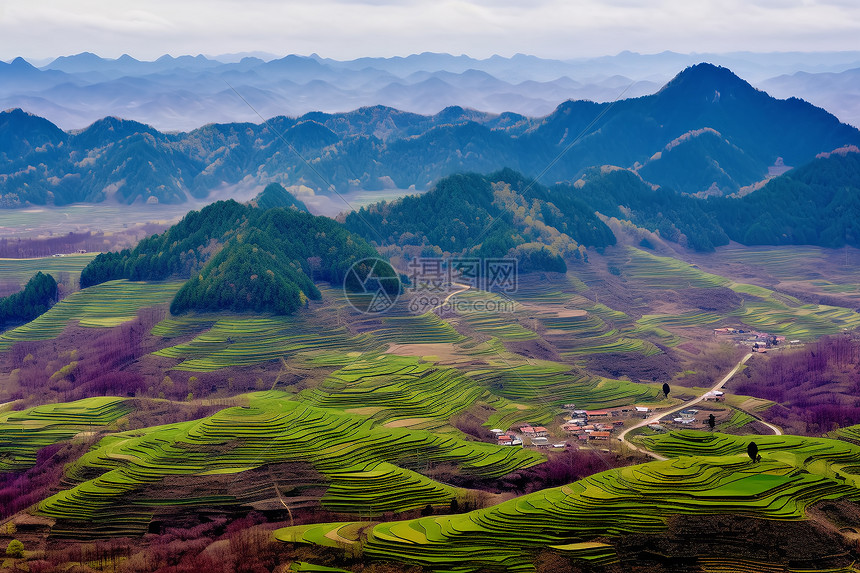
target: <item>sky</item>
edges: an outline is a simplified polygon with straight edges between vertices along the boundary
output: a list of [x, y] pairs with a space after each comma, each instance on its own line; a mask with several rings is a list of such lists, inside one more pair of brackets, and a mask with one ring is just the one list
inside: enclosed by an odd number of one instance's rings
[[0, 0], [0, 59], [8, 60], [17, 56], [41, 59], [90, 51], [111, 59], [127, 53], [139, 59], [152, 60], [166, 53], [176, 56], [261, 51], [277, 55], [316, 53], [326, 58], [349, 59], [365, 56], [401, 56], [428, 51], [470, 55], [478, 58], [519, 53], [563, 59], [615, 54], [624, 50], [650, 54], [668, 50], [679, 52], [784, 51], [844, 51], [860, 49], [860, 2], [849, 0], [505, 0], [321, 0], [306, 2], [287, 0], [247, 0], [240, 3], [221, 0], [76, 1], [62, 0]]

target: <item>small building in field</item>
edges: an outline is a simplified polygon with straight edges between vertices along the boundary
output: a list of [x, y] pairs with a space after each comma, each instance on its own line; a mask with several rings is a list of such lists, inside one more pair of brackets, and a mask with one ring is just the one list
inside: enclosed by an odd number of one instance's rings
[[612, 432], [604, 431], [595, 431], [590, 434], [591, 439], [602, 440], [606, 440], [610, 438]]
[[590, 410], [586, 411], [587, 418], [590, 420], [593, 418], [606, 418], [619, 415], [619, 410], [600, 409], [602, 410]]
[[549, 447], [549, 442], [548, 438], [544, 437], [534, 437], [530, 439], [531, 445], [539, 447]]
[[714, 329], [714, 335], [728, 335], [739, 334], [740, 332], [738, 329], [730, 327], [723, 327]]

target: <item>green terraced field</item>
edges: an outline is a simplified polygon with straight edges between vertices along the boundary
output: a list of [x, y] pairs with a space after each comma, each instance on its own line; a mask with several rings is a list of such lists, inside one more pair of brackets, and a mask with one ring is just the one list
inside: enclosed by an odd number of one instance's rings
[[650, 450], [669, 456], [731, 456], [745, 455], [749, 442], [755, 441], [764, 460], [780, 462], [808, 472], [836, 478], [844, 483], [860, 489], [860, 445], [834, 439], [805, 437], [788, 435], [776, 436], [762, 436], [754, 435], [740, 436], [693, 430], [683, 430], [638, 437], [637, 442]]
[[825, 335], [836, 334], [845, 330], [853, 330], [860, 327], [860, 314], [846, 308], [824, 305], [807, 304], [791, 306], [774, 296], [764, 299], [746, 300], [740, 308], [731, 314], [752, 328], [788, 337], [809, 340]]
[[724, 286], [728, 286], [732, 281], [724, 277], [702, 271], [696, 267], [673, 258], [657, 256], [633, 247], [628, 247], [626, 253], [629, 258], [623, 267], [624, 275], [635, 281], [640, 282], [649, 288], [662, 289], [709, 288]]
[[124, 280], [117, 280], [104, 283], [73, 293], [33, 321], [6, 332], [0, 335], [0, 351], [6, 350], [16, 342], [51, 339], [57, 337], [69, 323], [76, 321], [81, 327], [104, 328], [112, 327], [134, 319], [140, 309], [156, 305], [169, 303], [173, 296], [182, 285], [182, 281], [159, 283], [135, 282]]
[[[318, 486], [327, 487], [323, 500], [324, 507], [368, 515], [391, 511], [402, 511], [431, 504], [446, 504], [460, 492], [416, 473], [431, 463], [451, 464], [467, 474], [491, 478], [539, 463], [543, 458], [536, 452], [462, 440], [425, 431], [378, 427], [365, 417], [340, 414], [291, 401], [281, 392], [267, 392], [248, 395], [250, 406], [229, 408], [200, 420], [126, 432], [109, 436], [67, 468], [67, 478], [78, 484], [39, 503], [38, 513], [66, 522], [78, 522], [71, 530], [85, 527], [112, 535], [141, 533], [151, 518], [155, 507], [229, 504], [238, 501], [228, 495], [197, 497], [186, 489], [163, 492], [157, 500], [145, 497], [146, 487], [180, 476], [233, 475], [242, 481], [241, 473], [267, 464], [291, 462], [309, 464], [325, 478]], [[260, 483], [252, 495], [273, 495], [272, 483]], [[64, 529], [60, 525], [53, 532], [62, 536]]]
[[[521, 325], [517, 320], [518, 315], [523, 315], [523, 307], [510, 300], [506, 300], [496, 294], [483, 291], [467, 291], [456, 295], [453, 299], [457, 304], [469, 305], [470, 310], [459, 311], [459, 316], [467, 323], [478, 332], [492, 336], [504, 341], [519, 341], [537, 338], [537, 334]], [[484, 308], [488, 306], [497, 310], [487, 311], [481, 310], [472, 310], [472, 308]]]
[[680, 338], [655, 326], [635, 324], [627, 314], [610, 308], [601, 303], [596, 303], [580, 296], [573, 296], [569, 302], [568, 307], [587, 312], [579, 316], [551, 316], [539, 318], [548, 330], [544, 334], [544, 338], [558, 348], [563, 356], [581, 357], [591, 354], [612, 353], [637, 353], [647, 356], [662, 353], [660, 349], [651, 342], [638, 337], [652, 337], [665, 344], [673, 345], [680, 342]]
[[828, 434], [837, 439], [844, 440], [860, 445], [860, 425], [856, 425], [840, 429]]
[[20, 471], [31, 467], [35, 462], [38, 451], [43, 447], [70, 439], [81, 432], [108, 425], [132, 410], [131, 402], [122, 398], [110, 397], [95, 397], [81, 400], [75, 402], [40, 406], [25, 410], [0, 413], [0, 472]]
[[638, 353], [646, 356], [650, 356], [658, 354], [662, 352], [659, 348], [649, 341], [633, 338], [622, 337], [615, 340], [603, 343], [589, 344], [585, 344], [574, 349], [562, 353], [563, 356], [583, 356], [592, 354], [611, 353]]
[[490, 389], [493, 393], [512, 400], [525, 401], [531, 403], [559, 405], [567, 403], [574, 403], [580, 408], [595, 409], [653, 401], [660, 392], [657, 388], [642, 384], [587, 375], [566, 365], [542, 361], [535, 364], [502, 365], [490, 364], [499, 367], [469, 371], [468, 376]]
[[713, 312], [697, 311], [694, 311], [685, 313], [672, 315], [643, 315], [637, 322], [638, 325], [680, 328], [686, 328], [708, 326], [724, 320], [723, 316]]
[[545, 305], [556, 305], [563, 306], [570, 298], [574, 294], [588, 290], [588, 286], [573, 272], [568, 272], [566, 276], [561, 280], [548, 285], [546, 281], [533, 279], [528, 275], [521, 276], [515, 293], [511, 293], [511, 297], [518, 302]]
[[450, 417], [467, 408], [486, 392], [456, 370], [442, 367], [413, 358], [385, 354], [356, 361], [330, 375], [320, 387], [302, 392], [297, 399], [319, 407], [333, 408], [365, 414], [382, 422], [391, 422], [397, 420], [414, 420], [418, 427], [429, 428], [445, 425]]
[[0, 277], [7, 281], [19, 281], [22, 286], [35, 274], [40, 271], [51, 275], [59, 282], [61, 273], [68, 273], [74, 288], [78, 285], [81, 271], [99, 253], [87, 253], [83, 254], [71, 254], [60, 257], [47, 257], [28, 259], [0, 259]]
[[193, 333], [197, 325], [209, 329], [187, 342], [155, 351], [153, 355], [180, 360], [175, 370], [198, 372], [212, 371], [228, 367], [253, 365], [310, 350], [323, 350], [340, 352], [363, 351], [380, 346], [368, 335], [351, 336], [344, 327], [326, 327], [319, 324], [310, 324], [308, 317], [274, 317], [262, 318], [257, 315], [201, 315], [168, 319], [155, 326], [152, 331], [154, 335], [170, 338]]
[[387, 314], [381, 318], [381, 325], [373, 327], [369, 332], [378, 340], [385, 343], [404, 344], [449, 343], [457, 343], [466, 340], [451, 325], [432, 312], [428, 312], [420, 315], [401, 314], [401, 315]]
[[[796, 298], [758, 286], [733, 282], [727, 278], [704, 272], [696, 267], [669, 257], [659, 257], [629, 246], [627, 253], [630, 258], [624, 271], [633, 280], [640, 281], [650, 288], [659, 289], [726, 286], [739, 293], [747, 296], [742, 306], [729, 314], [750, 328], [789, 337], [807, 340], [860, 327], [860, 314], [846, 308], [824, 305], [804, 304]], [[697, 312], [673, 316], [644, 316], [639, 322], [646, 326], [686, 327], [714, 325], [723, 317], [714, 313]], [[780, 255], [791, 259], [794, 255], [784, 253]]]
[[540, 319], [547, 329], [560, 330], [571, 336], [583, 338], [590, 338], [604, 336], [610, 329], [602, 319], [595, 314], [589, 313], [580, 316], [558, 317], [549, 317]]
[[762, 268], [770, 274], [782, 280], [803, 280], [808, 278], [811, 267], [820, 267], [825, 264], [827, 249], [815, 246], [793, 245], [791, 246], [747, 246], [739, 248], [731, 247], [721, 247], [717, 249], [718, 256], [735, 262], [740, 262]]
[[[843, 498], [860, 499], [860, 490], [826, 472], [814, 473], [818, 466], [808, 465], [807, 474], [792, 464], [767, 457], [755, 464], [744, 454], [709, 458], [685, 457], [602, 472], [566, 486], [544, 490], [517, 498], [489, 508], [458, 515], [431, 516], [410, 520], [372, 525], [365, 541], [350, 540], [360, 544], [363, 556], [424, 566], [434, 571], [534, 571], [534, 557], [538, 549], [547, 547], [568, 549], [573, 559], [612, 561], [612, 546], [590, 542], [629, 533], [659, 533], [665, 529], [668, 516], [674, 514], [706, 515], [727, 514], [775, 520], [795, 520], [803, 518], [805, 507], [823, 500]], [[338, 546], [329, 533], [348, 532], [348, 524], [337, 523], [279, 529], [274, 535], [281, 541]]]
[[729, 419], [719, 424], [719, 429], [722, 431], [737, 429], [755, 421], [755, 418], [745, 412], [738, 410], [733, 410]]

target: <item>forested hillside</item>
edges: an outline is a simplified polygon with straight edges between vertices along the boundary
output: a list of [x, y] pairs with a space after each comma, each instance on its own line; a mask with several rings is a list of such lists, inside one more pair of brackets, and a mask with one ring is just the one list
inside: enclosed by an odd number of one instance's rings
[[829, 154], [771, 180], [761, 189], [738, 200], [724, 199], [709, 201], [709, 206], [730, 238], [746, 245], [809, 244], [835, 248], [847, 245], [860, 246], [860, 152], [844, 149], [840, 152]]
[[146, 238], [133, 249], [100, 254], [81, 273], [81, 286], [85, 287], [120, 278], [154, 281], [177, 277], [190, 279], [178, 292], [171, 307], [174, 314], [193, 309], [204, 310], [230, 309], [236, 311], [249, 310], [290, 314], [308, 299], [316, 299], [320, 296], [313, 280], [340, 282], [351, 265], [360, 259], [376, 255], [376, 251], [363, 239], [352, 234], [334, 220], [291, 208], [262, 209], [229, 201], [215, 202], [198, 212], [193, 211], [164, 233]]
[[47, 311], [57, 301], [58, 291], [57, 283], [51, 274], [37, 272], [27, 283], [22, 291], [0, 299], [0, 329], [10, 323], [30, 321]]
[[[627, 221], [659, 234], [662, 238], [699, 251], [709, 251], [733, 241], [749, 245], [807, 244], [828, 247], [860, 244], [860, 153], [844, 147], [769, 181], [762, 189], [741, 197], [716, 197], [705, 199], [680, 194], [668, 187], [653, 187], [631, 170], [607, 167], [588, 169], [576, 183], [545, 187], [509, 169], [489, 175], [463, 174], [441, 179], [430, 192], [365, 207], [345, 217], [347, 228], [378, 244], [396, 245], [411, 252], [474, 254], [490, 257], [517, 256], [526, 269], [557, 270], [561, 268], [558, 258], [584, 258], [584, 247], [603, 247], [614, 243], [616, 239], [595, 213]], [[540, 253], [532, 265], [528, 262], [535, 253]]]
[[522, 271], [547, 270], [562, 272], [566, 269], [564, 258], [586, 260], [585, 247], [601, 247], [614, 244], [615, 239], [608, 227], [596, 217], [593, 210], [562, 189], [550, 189], [530, 181], [514, 171], [507, 170], [491, 175], [459, 174], [440, 180], [432, 190], [422, 195], [408, 196], [392, 202], [382, 202], [349, 214], [345, 219], [345, 226], [371, 241], [398, 246], [413, 254], [438, 255], [474, 255], [486, 257], [516, 257]]
[[214, 190], [251, 179], [256, 184], [304, 185], [327, 194], [331, 183], [339, 192], [391, 188], [424, 190], [445, 175], [470, 171], [487, 173], [510, 167], [531, 177], [543, 173], [542, 182], [575, 181], [589, 168], [609, 164], [637, 170], [647, 180], [690, 194], [714, 188], [730, 192], [763, 179], [779, 157], [789, 166], [801, 165], [821, 153], [849, 144], [860, 145], [860, 132], [821, 109], [797, 99], [777, 100], [756, 89], [727, 69], [701, 63], [683, 71], [656, 94], [610, 104], [568, 100], [544, 118], [530, 118], [451, 107], [429, 117], [380, 106], [333, 114], [314, 112], [298, 117], [275, 117], [262, 124], [236, 123], [207, 125], [186, 133], [168, 134], [136, 122], [107, 117], [77, 132], [65, 132], [46, 120], [15, 108], [0, 114], [0, 204], [5, 207], [113, 200], [123, 203], [181, 203], [190, 197], [203, 198]]

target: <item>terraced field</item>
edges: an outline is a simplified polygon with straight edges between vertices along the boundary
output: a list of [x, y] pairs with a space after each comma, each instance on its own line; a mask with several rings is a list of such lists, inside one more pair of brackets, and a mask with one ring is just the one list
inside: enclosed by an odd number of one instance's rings
[[70, 439], [81, 432], [108, 425], [132, 410], [131, 402], [122, 398], [110, 397], [95, 397], [68, 403], [44, 405], [25, 410], [0, 413], [0, 473], [25, 470], [35, 464], [38, 451], [43, 447]]
[[59, 282], [61, 273], [67, 273], [74, 286], [78, 284], [81, 271], [98, 253], [86, 253], [82, 254], [71, 254], [60, 257], [47, 257], [27, 259], [0, 259], [0, 276], [6, 281], [17, 281], [23, 285], [35, 274], [40, 271], [51, 275]]
[[345, 327], [325, 327], [316, 323], [312, 325], [307, 317], [272, 317], [262, 318], [255, 315], [223, 315], [219, 314], [173, 318], [164, 320], [153, 328], [152, 334], [168, 339], [193, 333], [197, 324], [209, 329], [187, 342], [161, 349], [152, 354], [182, 361], [173, 368], [177, 370], [196, 372], [212, 371], [228, 367], [253, 365], [310, 350], [343, 352], [352, 351], [364, 351], [381, 345], [366, 334], [353, 336], [348, 333]]
[[826, 261], [827, 249], [815, 246], [794, 245], [785, 247], [775, 246], [766, 246], [722, 247], [717, 249], [718, 257], [762, 268], [768, 273], [782, 280], [803, 280], [809, 278], [810, 268], [815, 267], [820, 268]]
[[367, 529], [365, 540], [359, 542], [351, 525], [341, 523], [280, 529], [275, 534], [280, 541], [338, 546], [332, 541], [333, 533], [360, 546], [364, 557], [399, 561], [423, 566], [435, 571], [534, 571], [535, 554], [542, 548], [566, 549], [568, 556], [586, 563], [607, 563], [615, 559], [612, 545], [594, 541], [629, 533], [659, 533], [665, 529], [667, 516], [674, 514], [702, 515], [729, 514], [775, 520], [795, 520], [803, 518], [805, 508], [821, 500], [844, 498], [860, 499], [860, 490], [826, 473], [801, 473], [795, 465], [767, 457], [755, 465], [743, 454], [709, 458], [685, 457], [602, 472], [566, 486], [539, 491], [486, 509], [458, 515], [432, 516], [406, 521], [380, 523]]
[[[539, 337], [535, 332], [524, 327], [517, 320], [518, 316], [523, 314], [524, 310], [522, 306], [517, 304], [511, 299], [506, 300], [496, 294], [483, 291], [469, 291], [456, 295], [455, 299], [458, 305], [467, 305], [470, 309], [459, 312], [459, 316], [475, 330], [481, 333], [492, 336], [504, 341], [517, 341], [533, 339]], [[482, 310], [486, 308], [493, 310]]]
[[732, 313], [739, 320], [752, 328], [792, 338], [811, 340], [825, 335], [836, 334], [845, 330], [853, 330], [860, 327], [860, 314], [846, 308], [824, 305], [800, 304], [791, 306], [773, 295], [765, 299], [746, 300], [742, 307]]
[[755, 418], [748, 414], [739, 410], [733, 410], [729, 419], [719, 424], [719, 429], [723, 431], [739, 429], [746, 425], [755, 421]]
[[173, 296], [183, 283], [181, 281], [158, 283], [135, 282], [126, 280], [117, 280], [100, 284], [74, 293], [58, 303], [45, 313], [34, 320], [0, 335], [0, 351], [7, 350], [14, 342], [51, 339], [58, 336], [69, 323], [76, 322], [83, 327], [103, 328], [112, 327], [134, 319], [141, 308], [169, 303]]
[[387, 314], [380, 319], [381, 324], [374, 323], [368, 331], [375, 338], [383, 343], [404, 344], [452, 343], [461, 342], [465, 340], [451, 325], [432, 312], [428, 312], [420, 315], [413, 315], [406, 313], [398, 315], [393, 313]]
[[467, 408], [487, 392], [452, 368], [442, 368], [415, 358], [383, 354], [369, 359], [356, 361], [330, 375], [320, 387], [302, 392], [297, 399], [319, 407], [340, 409], [345, 411], [369, 416], [375, 420], [390, 424], [400, 420], [400, 424], [421, 428], [431, 428], [445, 425], [450, 417]]
[[829, 434], [834, 438], [851, 442], [860, 445], [860, 425], [841, 428]]
[[786, 435], [776, 436], [762, 436], [756, 435], [740, 436], [693, 430], [681, 430], [668, 433], [637, 437], [635, 441], [650, 450], [669, 456], [708, 456], [731, 457], [746, 454], [747, 447], [750, 442], [755, 442], [764, 461], [779, 462], [807, 472], [837, 479], [841, 482], [860, 489], [860, 445], [834, 439]]
[[[41, 502], [38, 513], [60, 520], [54, 535], [85, 528], [111, 535], [138, 534], [145, 529], [157, 507], [234, 504], [238, 500], [226, 494], [194, 494], [188, 487], [172, 490], [165, 486], [157, 499], [146, 496], [147, 487], [180, 477], [204, 480], [206, 476], [230, 475], [242, 481], [242, 473], [268, 464], [283, 463], [309, 464], [325, 478], [316, 485], [326, 488], [322, 503], [324, 507], [367, 515], [448, 503], [462, 492], [415, 473], [430, 463], [450, 463], [464, 473], [493, 478], [541, 462], [541, 456], [535, 452], [464, 440], [423, 431], [375, 426], [365, 416], [342, 415], [289, 400], [280, 392], [248, 394], [249, 406], [229, 408], [205, 419], [116, 434], [103, 439], [99, 445], [67, 468], [67, 478], [78, 484]], [[262, 483], [253, 492], [253, 496], [273, 496], [272, 484]], [[66, 530], [62, 523], [73, 523]]]
[[[746, 297], [740, 307], [724, 316], [715, 313], [693, 312], [673, 316], [659, 315], [644, 316], [639, 322], [642, 326], [679, 327], [712, 326], [730, 317], [755, 330], [807, 340], [860, 327], [860, 314], [846, 308], [814, 304], [804, 304], [796, 298], [755, 285], [734, 282], [727, 278], [704, 272], [694, 266], [669, 257], [659, 257], [629, 246], [627, 251], [628, 261], [624, 267], [625, 274], [648, 287], [656, 289], [667, 289], [697, 287], [704, 288], [725, 286]], [[779, 251], [779, 258], [794, 260], [795, 255]], [[779, 261], [771, 261], [771, 265], [781, 265]]]
[[671, 315], [667, 314], [643, 315], [637, 322], [637, 324], [648, 327], [655, 326], [660, 327], [683, 328], [701, 327], [713, 325], [724, 320], [723, 316], [714, 312], [696, 311]]
[[[680, 338], [658, 327], [651, 325], [638, 325], [626, 314], [578, 295], [573, 295], [567, 303], [567, 313], [560, 316], [538, 316], [547, 330], [543, 334], [545, 339], [559, 349], [563, 356], [576, 357], [605, 353], [637, 353], [647, 356], [658, 354], [662, 352], [655, 344], [643, 338], [652, 338], [663, 344], [673, 345], [680, 342]], [[575, 315], [572, 311], [583, 311], [582, 315]]]
[[468, 376], [490, 389], [495, 394], [514, 400], [521, 400], [531, 403], [559, 405], [573, 403], [581, 408], [596, 409], [631, 404], [635, 402], [651, 402], [657, 397], [659, 390], [648, 385], [587, 375], [566, 365], [549, 362], [537, 361], [537, 363], [511, 364], [501, 367], [468, 371]]
[[626, 253], [628, 260], [623, 266], [623, 271], [625, 275], [649, 288], [660, 289], [709, 288], [731, 285], [731, 280], [718, 275], [707, 273], [694, 266], [671, 257], [663, 257], [651, 254], [633, 247], [628, 247]]

